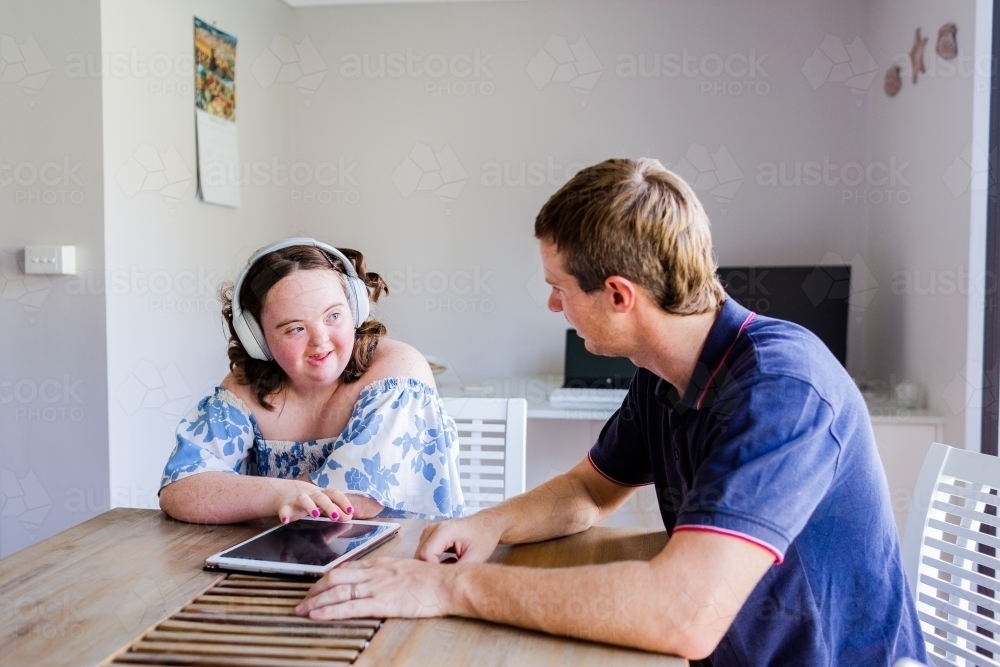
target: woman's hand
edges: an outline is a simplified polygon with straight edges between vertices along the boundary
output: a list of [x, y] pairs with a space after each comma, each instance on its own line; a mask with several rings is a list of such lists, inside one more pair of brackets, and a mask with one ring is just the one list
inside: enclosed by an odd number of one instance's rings
[[385, 507], [377, 501], [367, 496], [358, 494], [346, 493], [346, 497], [354, 509], [353, 516], [358, 519], [364, 520], [374, 518], [380, 514]]
[[337, 489], [323, 489], [309, 482], [299, 480], [297, 489], [298, 493], [294, 495], [280, 497], [277, 503], [277, 513], [281, 523], [286, 523], [308, 516], [314, 517], [327, 516], [332, 520], [339, 521], [347, 521], [351, 519], [354, 512], [352, 504], [346, 495]]

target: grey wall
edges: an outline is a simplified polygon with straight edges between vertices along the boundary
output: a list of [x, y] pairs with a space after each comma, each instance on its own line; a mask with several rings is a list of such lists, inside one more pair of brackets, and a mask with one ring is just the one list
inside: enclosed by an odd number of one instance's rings
[[[878, 91], [869, 105], [868, 161], [894, 161], [905, 166], [907, 198], [885, 197], [866, 206], [869, 219], [869, 243], [866, 262], [878, 285], [865, 311], [869, 356], [864, 368], [869, 378], [878, 378], [890, 384], [908, 379], [925, 385], [927, 407], [945, 417], [944, 441], [956, 446], [966, 445], [966, 414], [971, 408], [972, 424], [967, 445], [978, 451], [978, 397], [973, 389], [980, 385], [977, 368], [967, 368], [967, 339], [974, 349], [981, 345], [981, 303], [983, 291], [984, 239], [969, 245], [982, 231], [985, 212], [985, 136], [974, 140], [974, 102], [977, 84], [980, 88], [979, 105], [987, 105], [990, 70], [989, 41], [980, 34], [980, 57], [976, 57], [976, 1], [966, 0], [946, 4], [927, 0], [906, 3], [882, 1], [872, 3], [869, 44], [882, 69], [875, 87], [881, 87], [881, 74], [891, 62], [901, 62], [905, 85], [893, 99]], [[938, 28], [951, 21], [958, 24], [959, 57], [945, 61], [934, 53]], [[909, 54], [917, 25], [928, 39], [924, 54], [926, 71], [913, 86]], [[996, 290], [995, 275], [984, 284]]]
[[[194, 15], [237, 37], [237, 117], [240, 157], [248, 177], [256, 167], [279, 172], [293, 163], [289, 85], [273, 82], [268, 90], [257, 84], [250, 70], [255, 57], [270, 44], [276, 34], [285, 34], [293, 11], [277, 0], [240, 0], [145, 2], [106, 0], [102, 2], [103, 50], [114, 58], [138, 53], [150, 65], [117, 69], [104, 79], [105, 216], [109, 288], [107, 296], [110, 484], [116, 505], [155, 507], [162, 468], [174, 445], [173, 434], [179, 418], [223, 379], [228, 370], [217, 289], [221, 282], [232, 277], [255, 249], [287, 235], [292, 228], [289, 190], [269, 179], [264, 185], [242, 187], [242, 207], [233, 209], [196, 202], [196, 163], [191, 63]], [[163, 171], [162, 181], [146, 180], [149, 171]], [[133, 186], [134, 173], [140, 173], [144, 190]]]
[[[879, 87], [873, 84], [856, 95], [839, 82], [812, 87], [802, 66], [829, 33], [849, 44], [866, 29], [867, 2], [769, 2], [767, 8], [740, 2], [667, 3], [634, 1], [610, 2], [389, 5], [303, 9], [295, 11], [296, 39], [308, 36], [318, 47], [329, 73], [313, 95], [292, 95], [296, 153], [309, 164], [341, 160], [352, 166], [354, 201], [300, 201], [294, 209], [301, 230], [363, 250], [394, 289], [382, 311], [391, 333], [450, 365], [465, 384], [561, 372], [564, 319], [548, 312], [532, 225], [540, 205], [578, 168], [612, 156], [653, 156], [692, 179], [712, 219], [717, 254], [723, 264], [803, 264], [851, 260], [866, 254], [867, 208], [853, 198], [845, 202], [843, 184], [814, 187], [771, 185], [766, 176], [771, 164], [825, 160], [838, 165], [866, 160], [866, 116]], [[449, 148], [457, 162], [454, 193], [420, 189], [419, 146], [436, 153]], [[849, 368], [859, 374], [865, 367], [864, 319], [861, 314], [851, 322]], [[580, 80], [564, 82], [553, 68], [564, 58]], [[575, 55], [566, 45], [588, 46]]]
[[[0, 32], [23, 58], [32, 36], [44, 57], [0, 81], [0, 163], [14, 165], [0, 174], [0, 332], [0, 492], [0, 553], [7, 553], [113, 505], [156, 507], [156, 490], [177, 419], [226, 374], [226, 361], [215, 290], [262, 244], [296, 232], [364, 250], [372, 268], [388, 278], [393, 293], [379, 310], [391, 333], [448, 365], [455, 383], [492, 383], [504, 393], [545, 395], [524, 378], [561, 374], [564, 319], [547, 311], [532, 223], [539, 206], [578, 168], [611, 156], [654, 156], [693, 181], [711, 217], [718, 258], [725, 264], [851, 263], [856, 271], [847, 368], [859, 379], [922, 382], [931, 408], [946, 415], [945, 441], [961, 445], [975, 387], [969, 380], [976, 296], [940, 283], [979, 255], [978, 195], [966, 151], [984, 103], [973, 75], [949, 75], [939, 67], [891, 100], [881, 90], [885, 68], [910, 47], [917, 24], [929, 34], [928, 67], [935, 67], [934, 38], [941, 22], [957, 20], [963, 57], [968, 58], [986, 0], [960, 0], [944, 9], [938, 3], [771, 1], [763, 6], [724, 0], [691, 3], [629, 2], [433, 3], [291, 9], [278, 0], [0, 2]], [[194, 15], [238, 36], [237, 79], [243, 206], [233, 210], [197, 203], [190, 56]], [[31, 243], [75, 243], [80, 251], [80, 277], [26, 281], [9, 253]], [[581, 443], [537, 427], [545, 436], [531, 477], [537, 482], [582, 454]], [[175, 190], [130, 187], [138, 163], [169, 159], [178, 162], [162, 175]], [[922, 286], [937, 280], [930, 295], [893, 286], [901, 271]], [[50, 185], [29, 175], [44, 166], [63, 180]]]
[[[0, 0], [0, 34], [4, 71], [0, 79], [0, 506], [0, 557], [109, 509], [105, 324], [101, 78], [73, 75], [63, 67], [70, 54], [100, 53], [100, 3], [96, 0], [67, 3], [48, 0], [25, 2]], [[77, 245], [79, 271], [91, 280], [84, 281], [71, 277], [27, 277], [22, 273], [23, 247], [28, 244]]]

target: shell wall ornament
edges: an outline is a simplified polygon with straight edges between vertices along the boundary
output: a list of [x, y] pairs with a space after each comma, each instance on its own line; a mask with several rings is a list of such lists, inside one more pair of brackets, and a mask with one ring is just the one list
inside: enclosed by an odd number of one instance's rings
[[902, 85], [901, 72], [901, 68], [898, 64], [890, 67], [886, 73], [884, 84], [885, 93], [890, 97], [894, 97], [900, 90]]
[[936, 46], [936, 54], [943, 59], [948, 60], [954, 59], [957, 56], [958, 50], [956, 39], [957, 27], [955, 23], [949, 23], [944, 25], [939, 29]]

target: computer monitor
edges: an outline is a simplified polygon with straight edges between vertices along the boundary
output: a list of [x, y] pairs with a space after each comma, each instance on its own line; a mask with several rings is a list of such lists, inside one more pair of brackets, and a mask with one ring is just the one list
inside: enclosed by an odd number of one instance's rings
[[785, 266], [719, 267], [718, 274], [728, 295], [746, 308], [763, 315], [793, 322], [809, 330], [822, 340], [842, 365], [846, 365], [851, 266], [847, 265], [825, 265], [821, 266]]
[[565, 360], [564, 387], [622, 389], [627, 388], [637, 367], [627, 358], [595, 355], [586, 350], [583, 339], [579, 337], [574, 329], [568, 329], [566, 333]]

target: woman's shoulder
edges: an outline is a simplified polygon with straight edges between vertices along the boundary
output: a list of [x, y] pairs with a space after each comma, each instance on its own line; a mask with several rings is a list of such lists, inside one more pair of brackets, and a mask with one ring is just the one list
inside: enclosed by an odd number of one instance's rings
[[249, 413], [253, 413], [251, 406], [258, 405], [256, 398], [250, 386], [240, 384], [230, 372], [220, 383], [216, 391], [217, 395], [221, 394], [223, 398], [230, 399], [235, 398], [238, 402], [235, 404], [240, 408]]
[[[254, 416], [241, 397], [225, 385], [225, 381], [218, 385], [208, 394], [198, 401], [180, 421], [177, 433], [188, 432], [205, 433], [212, 434], [220, 425], [224, 425], [221, 432], [249, 434], [256, 429]], [[237, 388], [233, 383], [228, 386]]]
[[428, 363], [422, 354], [415, 348], [403, 342], [384, 338], [379, 343], [374, 360], [369, 368], [358, 381], [364, 386], [390, 378], [413, 378], [431, 387], [435, 386], [434, 378]]

